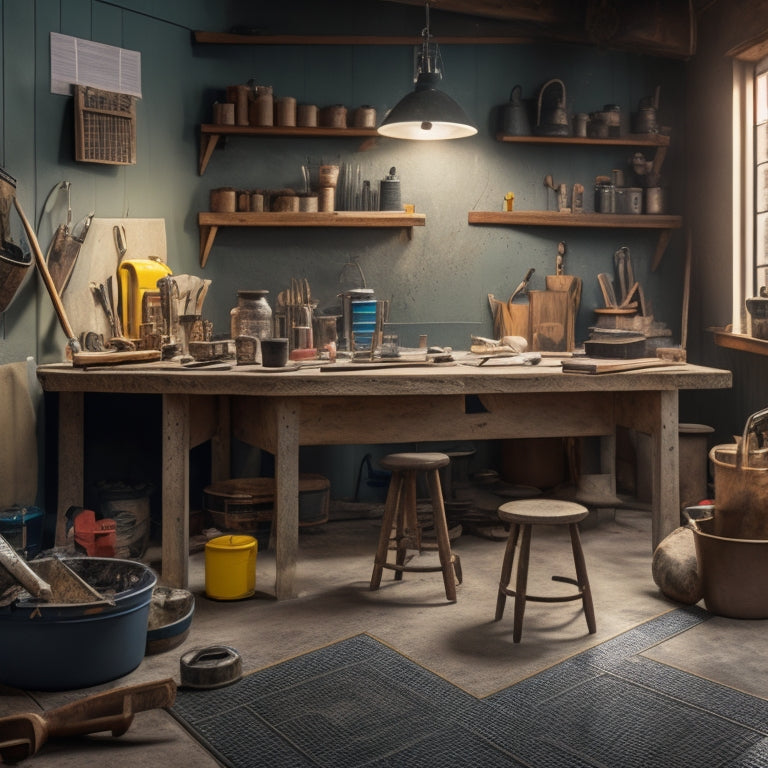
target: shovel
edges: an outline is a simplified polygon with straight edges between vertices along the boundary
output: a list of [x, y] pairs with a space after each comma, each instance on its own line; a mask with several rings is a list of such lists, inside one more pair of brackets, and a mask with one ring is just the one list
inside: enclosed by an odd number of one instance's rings
[[113, 737], [121, 736], [129, 729], [135, 713], [158, 708], [170, 707], [175, 701], [176, 685], [172, 677], [164, 680], [127, 686], [89, 696], [54, 709], [38, 713], [24, 713], [0, 718], [0, 757], [5, 764], [14, 764], [37, 753], [49, 739], [82, 735], [111, 730]]

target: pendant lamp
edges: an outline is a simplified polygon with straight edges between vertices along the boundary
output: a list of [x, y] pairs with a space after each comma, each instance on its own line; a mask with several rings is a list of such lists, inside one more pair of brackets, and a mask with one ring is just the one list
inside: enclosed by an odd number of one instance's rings
[[379, 134], [389, 137], [416, 140], [438, 140], [460, 138], [475, 135], [478, 131], [472, 124], [463, 109], [449, 96], [436, 88], [442, 78], [439, 51], [436, 44], [430, 44], [429, 15], [429, 3], [426, 3], [426, 26], [422, 31], [423, 44], [418, 59], [418, 75], [414, 90], [398, 102], [389, 112], [377, 130]]

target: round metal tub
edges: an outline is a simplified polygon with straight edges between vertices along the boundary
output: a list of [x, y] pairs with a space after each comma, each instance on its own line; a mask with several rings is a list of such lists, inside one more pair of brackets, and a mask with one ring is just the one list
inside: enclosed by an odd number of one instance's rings
[[82, 688], [110, 681], [129, 673], [141, 663], [145, 653], [150, 599], [158, 577], [147, 565], [129, 560], [84, 557], [68, 559], [64, 561], [78, 576], [112, 602], [48, 603], [29, 598], [18, 600], [0, 609], [0, 656], [4, 661], [0, 668], [0, 683], [23, 689], [51, 691]]

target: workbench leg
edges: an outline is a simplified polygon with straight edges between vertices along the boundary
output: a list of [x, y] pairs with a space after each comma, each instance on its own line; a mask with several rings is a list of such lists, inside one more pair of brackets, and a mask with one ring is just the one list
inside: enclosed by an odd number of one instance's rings
[[84, 497], [84, 392], [62, 392], [58, 394], [59, 414], [58, 457], [58, 490], [57, 513], [55, 536], [55, 546], [60, 547], [66, 546], [66, 513], [70, 506], [82, 506]]
[[275, 424], [274, 431], [276, 440], [275, 463], [275, 508], [273, 525], [276, 529], [276, 575], [275, 592], [278, 600], [296, 597], [296, 588], [295, 584], [298, 549], [299, 452], [299, 405], [287, 398], [279, 402], [274, 409]]
[[600, 470], [601, 474], [610, 475], [610, 491], [612, 495], [616, 495], [616, 428], [611, 435], [605, 435], [600, 438]]
[[680, 526], [679, 491], [679, 449], [678, 396], [677, 390], [656, 392], [658, 399], [656, 429], [652, 437], [651, 463], [652, 503], [652, 544], [654, 548], [667, 536]]
[[218, 418], [216, 431], [211, 440], [211, 481], [215, 482], [231, 478], [231, 442], [230, 401], [228, 396], [222, 395], [217, 398]]
[[185, 395], [165, 394], [161, 397], [163, 403], [162, 428], [162, 583], [170, 587], [183, 588], [188, 587], [189, 567], [188, 557], [189, 551], [189, 458], [190, 436], [190, 397]]

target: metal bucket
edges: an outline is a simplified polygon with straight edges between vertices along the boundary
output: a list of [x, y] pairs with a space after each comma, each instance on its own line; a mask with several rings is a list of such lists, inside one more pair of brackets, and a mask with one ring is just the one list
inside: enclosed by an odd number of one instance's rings
[[733, 618], [754, 619], [768, 618], [768, 591], [765, 587], [768, 582], [768, 540], [734, 538], [715, 535], [715, 517], [696, 521], [689, 521], [689, 526], [693, 531], [700, 579], [706, 608], [717, 615]]
[[716, 536], [731, 537], [739, 539], [768, 539], [768, 445], [762, 445], [764, 431], [768, 424], [768, 408], [750, 416], [746, 423], [741, 441], [737, 444], [717, 445], [710, 450], [709, 457], [713, 465], [715, 493], [715, 511], [713, 531]]

